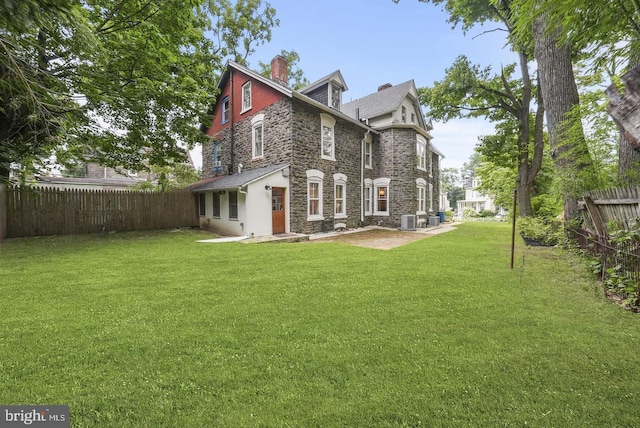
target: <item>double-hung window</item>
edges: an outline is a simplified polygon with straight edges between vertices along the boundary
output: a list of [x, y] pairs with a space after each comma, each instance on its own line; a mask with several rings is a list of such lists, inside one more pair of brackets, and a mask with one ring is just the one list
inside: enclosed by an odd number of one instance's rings
[[230, 191], [229, 194], [229, 219], [238, 219], [238, 192], [236, 191]]
[[229, 113], [230, 103], [229, 98], [228, 96], [223, 98], [221, 108], [221, 124], [223, 124], [229, 121], [230, 117]]
[[324, 220], [323, 214], [323, 201], [322, 197], [323, 191], [323, 183], [324, 173], [317, 170], [309, 170], [306, 172], [307, 176], [307, 221]]
[[433, 212], [433, 184], [429, 184], [428, 187], [428, 208], [430, 212]]
[[375, 206], [374, 215], [383, 216], [388, 216], [390, 211], [389, 206], [390, 197], [389, 196], [389, 189], [390, 179], [386, 178], [379, 178], [374, 181], [374, 188]]
[[252, 81], [247, 81], [242, 87], [242, 109], [241, 113], [243, 113], [251, 109], [252, 105], [251, 82]]
[[426, 180], [422, 178], [416, 179], [417, 197], [417, 208], [416, 215], [422, 215], [426, 214], [426, 195], [427, 185]]
[[213, 212], [212, 216], [215, 217], [220, 217], [220, 194], [218, 191], [214, 191], [213, 194], [213, 205], [212, 203]]
[[264, 117], [263, 113], [255, 116], [252, 120], [252, 158], [259, 158], [263, 157], [264, 151], [264, 128], [263, 123]]
[[407, 114], [407, 110], [405, 106], [402, 106], [401, 109], [401, 121], [402, 123], [406, 123]]
[[330, 106], [336, 110], [340, 110], [341, 102], [341, 91], [340, 87], [335, 84], [331, 83], [328, 85], [329, 87]]
[[373, 212], [372, 204], [373, 200], [372, 195], [373, 197], [373, 181], [370, 179], [365, 179], [364, 198], [364, 205], [365, 215], [371, 215]]
[[206, 197], [204, 193], [200, 193], [199, 196], [199, 216], [205, 216], [206, 214]]
[[422, 136], [418, 134], [416, 145], [416, 164], [417, 168], [423, 170], [427, 171], [427, 144], [426, 139]]
[[334, 218], [336, 219], [347, 218], [346, 205], [346, 186], [347, 176], [343, 174], [338, 173], [333, 175], [334, 181]]
[[219, 142], [215, 142], [213, 148], [213, 170], [215, 171], [219, 171], [222, 169], [221, 154], [221, 146]]
[[320, 114], [321, 118], [321, 158], [329, 160], [335, 160], [335, 141], [334, 137], [335, 119], [331, 116], [327, 114]]
[[367, 134], [365, 138], [364, 158], [365, 167], [368, 168], [372, 168], [372, 143], [371, 134]]

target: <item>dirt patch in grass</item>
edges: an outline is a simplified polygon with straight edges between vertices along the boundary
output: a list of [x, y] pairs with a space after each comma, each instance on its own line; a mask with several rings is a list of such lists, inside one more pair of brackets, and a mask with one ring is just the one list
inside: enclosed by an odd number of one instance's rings
[[308, 241], [310, 243], [335, 242], [369, 248], [380, 249], [391, 249], [400, 246], [441, 233], [454, 229], [452, 226], [443, 226], [425, 231], [406, 231], [387, 229], [367, 229], [362, 231], [352, 232], [343, 232], [329, 235], [331, 236], [318, 238]]

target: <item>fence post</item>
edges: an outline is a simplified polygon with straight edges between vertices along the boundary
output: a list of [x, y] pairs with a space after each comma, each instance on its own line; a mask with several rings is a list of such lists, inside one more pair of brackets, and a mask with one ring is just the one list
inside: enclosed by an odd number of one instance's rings
[[7, 210], [7, 187], [5, 183], [0, 183], [0, 241], [4, 240], [7, 235], [7, 219], [8, 215]]

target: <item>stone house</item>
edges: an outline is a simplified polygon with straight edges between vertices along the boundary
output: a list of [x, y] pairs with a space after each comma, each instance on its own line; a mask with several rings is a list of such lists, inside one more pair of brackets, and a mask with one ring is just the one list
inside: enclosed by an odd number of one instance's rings
[[287, 62], [277, 55], [271, 63], [271, 79], [230, 60], [218, 86], [220, 91], [212, 110], [214, 118], [205, 132], [212, 138], [202, 148], [203, 181], [191, 189], [198, 194], [201, 227], [226, 235], [258, 236], [285, 233], [312, 233], [372, 225], [400, 228], [402, 220], [414, 227], [439, 210], [439, 162], [442, 155], [431, 143], [430, 126], [422, 115], [414, 82], [410, 81], [394, 86], [386, 83], [371, 95], [343, 104], [343, 93], [349, 89], [340, 71], [336, 71], [297, 91], [287, 87]]

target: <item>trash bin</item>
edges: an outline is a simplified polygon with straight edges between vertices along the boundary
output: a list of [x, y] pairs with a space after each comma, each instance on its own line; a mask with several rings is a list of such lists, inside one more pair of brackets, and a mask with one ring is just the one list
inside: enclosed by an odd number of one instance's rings
[[444, 223], [445, 221], [445, 213], [441, 211], [440, 211], [436, 214], [438, 214], [439, 220], [440, 223]]

